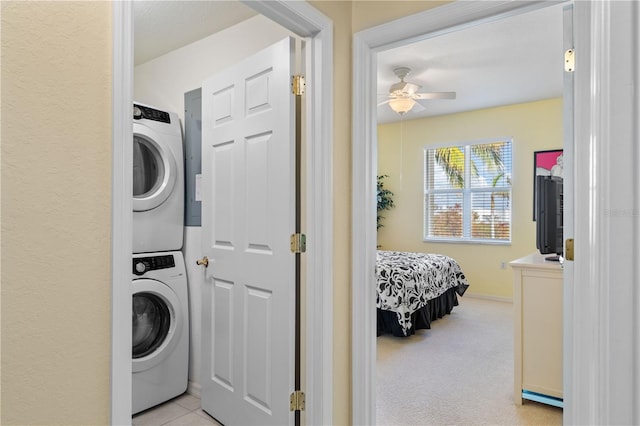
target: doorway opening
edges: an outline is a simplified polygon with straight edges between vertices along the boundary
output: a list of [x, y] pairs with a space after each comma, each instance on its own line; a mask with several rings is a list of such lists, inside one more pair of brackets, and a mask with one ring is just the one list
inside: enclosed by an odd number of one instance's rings
[[[309, 231], [315, 234], [307, 245], [308, 253], [314, 253], [307, 258], [305, 280], [308, 287], [305, 305], [308, 320], [304, 331], [306, 339], [306, 388], [310, 407], [305, 414], [308, 421], [321, 424], [331, 423], [332, 379], [331, 361], [332, 355], [331, 288], [332, 248], [320, 230], [332, 230], [332, 190], [329, 179], [324, 176], [324, 170], [331, 170], [331, 142], [333, 134], [331, 90], [323, 89], [332, 86], [333, 33], [331, 20], [305, 2], [266, 3], [248, 1], [247, 5], [298, 35], [307, 38], [310, 53], [307, 62], [308, 69], [306, 114], [309, 124], [306, 138], [309, 147], [304, 160], [309, 178], [306, 203], [315, 207], [307, 209], [306, 221]], [[113, 157], [112, 294], [112, 363], [111, 424], [128, 424], [131, 419], [131, 293], [129, 286], [122, 284], [131, 282], [131, 199], [129, 190], [132, 186], [132, 154], [123, 141], [132, 141], [131, 106], [133, 102], [133, 19], [132, 2], [113, 2]], [[297, 16], [294, 23], [290, 16]]]
[[[361, 302], [353, 304], [354, 343], [353, 347], [354, 367], [354, 423], [375, 424], [375, 406], [376, 344], [375, 339], [376, 329], [375, 308], [361, 303], [362, 299], [369, 301], [376, 300], [375, 289], [366, 283], [374, 282], [376, 236], [374, 224], [375, 198], [367, 195], [374, 194], [378, 160], [375, 110], [371, 109], [354, 109], [353, 184], [353, 300]], [[354, 35], [354, 75], [363, 76], [354, 82], [354, 103], [361, 105], [376, 105], [380, 99], [374, 99], [370, 89], [376, 80], [378, 55], [387, 50], [413, 42], [430, 38], [530, 11], [553, 4], [549, 3], [534, 5], [500, 5], [496, 7], [456, 4], [447, 5]], [[431, 90], [456, 90], [448, 87], [439, 87]]]

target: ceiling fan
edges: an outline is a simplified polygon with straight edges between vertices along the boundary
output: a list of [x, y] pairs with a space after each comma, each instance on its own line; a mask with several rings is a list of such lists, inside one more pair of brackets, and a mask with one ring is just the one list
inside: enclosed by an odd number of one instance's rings
[[439, 99], [456, 99], [456, 92], [417, 92], [421, 86], [404, 80], [411, 70], [407, 67], [397, 67], [393, 69], [394, 74], [401, 80], [399, 82], [391, 85], [388, 94], [388, 99], [377, 105], [387, 104], [398, 114], [403, 115], [414, 108], [417, 111], [425, 109], [418, 101], [422, 100]]

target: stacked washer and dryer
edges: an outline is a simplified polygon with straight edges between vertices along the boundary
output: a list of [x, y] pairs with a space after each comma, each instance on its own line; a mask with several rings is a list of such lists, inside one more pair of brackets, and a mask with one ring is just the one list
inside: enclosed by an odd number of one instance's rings
[[184, 193], [184, 161], [182, 133], [178, 115], [135, 102], [133, 119], [133, 225], [132, 298], [132, 415], [168, 400], [185, 392], [188, 384], [189, 340], [189, 320], [186, 270], [181, 250], [183, 243]]

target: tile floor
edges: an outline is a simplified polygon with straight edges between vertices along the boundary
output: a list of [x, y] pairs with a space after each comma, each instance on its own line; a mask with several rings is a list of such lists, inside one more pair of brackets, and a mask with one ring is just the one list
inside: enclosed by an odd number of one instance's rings
[[133, 416], [132, 421], [132, 426], [190, 426], [221, 425], [200, 408], [200, 399], [186, 393], [151, 409], [144, 411]]

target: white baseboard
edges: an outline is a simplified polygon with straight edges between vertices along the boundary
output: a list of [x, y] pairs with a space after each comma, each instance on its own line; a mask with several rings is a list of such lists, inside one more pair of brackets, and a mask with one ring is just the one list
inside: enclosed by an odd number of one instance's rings
[[489, 300], [508, 303], [513, 303], [513, 299], [510, 297], [505, 297], [489, 295], [474, 293], [465, 292], [463, 298], [471, 298]]
[[186, 392], [191, 395], [200, 399], [201, 397], [201, 386], [198, 382], [189, 381], [188, 384], [187, 390]]

